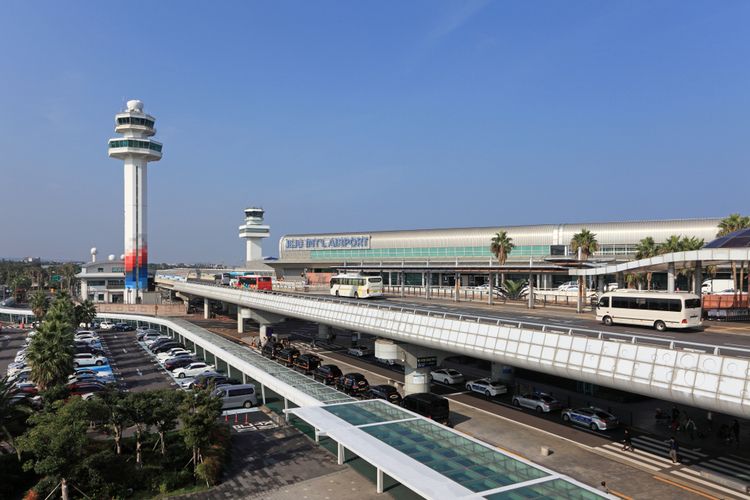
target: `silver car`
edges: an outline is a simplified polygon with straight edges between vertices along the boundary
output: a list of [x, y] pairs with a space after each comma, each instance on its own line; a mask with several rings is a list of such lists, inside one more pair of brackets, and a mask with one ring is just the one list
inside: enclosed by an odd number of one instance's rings
[[562, 407], [561, 403], [549, 395], [542, 393], [531, 393], [529, 394], [517, 395], [513, 397], [513, 404], [519, 407], [523, 407], [546, 413], [556, 410], [560, 410]]
[[222, 409], [237, 408], [241, 407], [250, 408], [257, 406], [257, 399], [254, 384], [242, 384], [240, 385], [223, 385], [218, 387], [213, 391], [213, 395], [219, 397], [222, 401]]

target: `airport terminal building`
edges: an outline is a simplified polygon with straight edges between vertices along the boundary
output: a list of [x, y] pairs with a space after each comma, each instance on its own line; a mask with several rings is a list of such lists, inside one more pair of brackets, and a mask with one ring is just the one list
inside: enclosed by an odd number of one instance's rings
[[[426, 270], [431, 270], [431, 280], [434, 285], [452, 285], [456, 271], [460, 271], [462, 284], [469, 286], [485, 282], [471, 277], [486, 274], [487, 270], [528, 275], [530, 269], [545, 274], [544, 284], [550, 286], [568, 278], [565, 263], [575, 260], [570, 244], [572, 237], [585, 228], [596, 234], [599, 249], [590, 259], [605, 262], [620, 262], [633, 260], [639, 240], [651, 236], [658, 245], [673, 235], [699, 238], [708, 242], [716, 238], [720, 218], [537, 225], [469, 228], [409, 230], [318, 234], [295, 234], [283, 236], [279, 241], [279, 260], [268, 264], [276, 269], [277, 277], [287, 280], [306, 279], [311, 282], [320, 282], [338, 270], [343, 269], [382, 273], [386, 282], [393, 282], [393, 273], [402, 270], [407, 273], [406, 284], [422, 285]], [[506, 265], [500, 268], [489, 247], [494, 234], [502, 230], [506, 231], [516, 246], [508, 257]]]

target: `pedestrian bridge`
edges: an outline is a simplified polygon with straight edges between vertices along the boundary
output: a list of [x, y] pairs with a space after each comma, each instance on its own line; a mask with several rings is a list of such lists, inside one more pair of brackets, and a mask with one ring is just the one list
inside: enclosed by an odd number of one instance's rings
[[341, 300], [332, 297], [276, 292], [260, 292], [187, 282], [182, 279], [157, 276], [159, 286], [189, 295], [234, 304], [240, 307], [273, 313], [436, 349], [609, 387], [750, 419], [750, 349], [721, 347], [646, 336], [637, 336], [528, 323], [485, 317], [437, 312], [432, 310], [381, 305], [374, 301]]
[[[99, 318], [150, 326], [178, 339], [204, 359], [229, 375], [260, 386], [263, 404], [270, 390], [284, 400], [284, 412], [296, 425], [303, 421], [314, 429], [316, 442], [329, 439], [337, 451], [339, 465], [356, 455], [376, 468], [376, 487], [379, 494], [385, 491], [386, 480], [398, 482], [427, 499], [458, 498], [469, 500], [500, 498], [568, 498], [580, 500], [592, 500], [596, 498], [614, 498], [576, 480], [478, 440], [409, 411], [380, 400], [358, 401], [334, 389], [262, 356], [248, 347], [237, 344], [184, 320], [102, 312]], [[29, 320], [32, 311], [0, 307], [0, 321]]]

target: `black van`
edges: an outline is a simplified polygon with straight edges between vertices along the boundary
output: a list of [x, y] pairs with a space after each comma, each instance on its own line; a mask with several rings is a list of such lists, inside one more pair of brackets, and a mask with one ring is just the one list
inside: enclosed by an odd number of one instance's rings
[[284, 346], [280, 343], [275, 343], [269, 340], [263, 347], [261, 352], [263, 356], [273, 359]]
[[317, 356], [313, 354], [303, 354], [294, 359], [294, 367], [306, 373], [311, 372], [319, 366], [321, 359]]
[[288, 347], [279, 351], [276, 355], [276, 359], [279, 361], [284, 362], [287, 366], [291, 366], [296, 358], [300, 355], [300, 351], [297, 349], [292, 347]]
[[450, 414], [448, 399], [438, 395], [430, 393], [417, 393], [405, 396], [401, 402], [401, 406], [407, 409], [445, 425], [450, 426], [449, 414]]

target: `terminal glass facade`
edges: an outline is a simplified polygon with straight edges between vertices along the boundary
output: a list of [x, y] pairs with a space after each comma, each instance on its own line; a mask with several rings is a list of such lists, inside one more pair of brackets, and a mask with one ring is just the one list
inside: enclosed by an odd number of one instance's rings
[[[310, 251], [312, 260], [322, 260], [356, 258], [361, 259], [406, 258], [422, 257], [427, 258], [454, 257], [479, 257], [494, 258], [488, 246], [437, 247], [355, 249], [335, 250], [314, 250]], [[550, 255], [550, 245], [528, 245], [515, 247], [510, 254], [509, 258], [538, 257], [545, 257]]]

